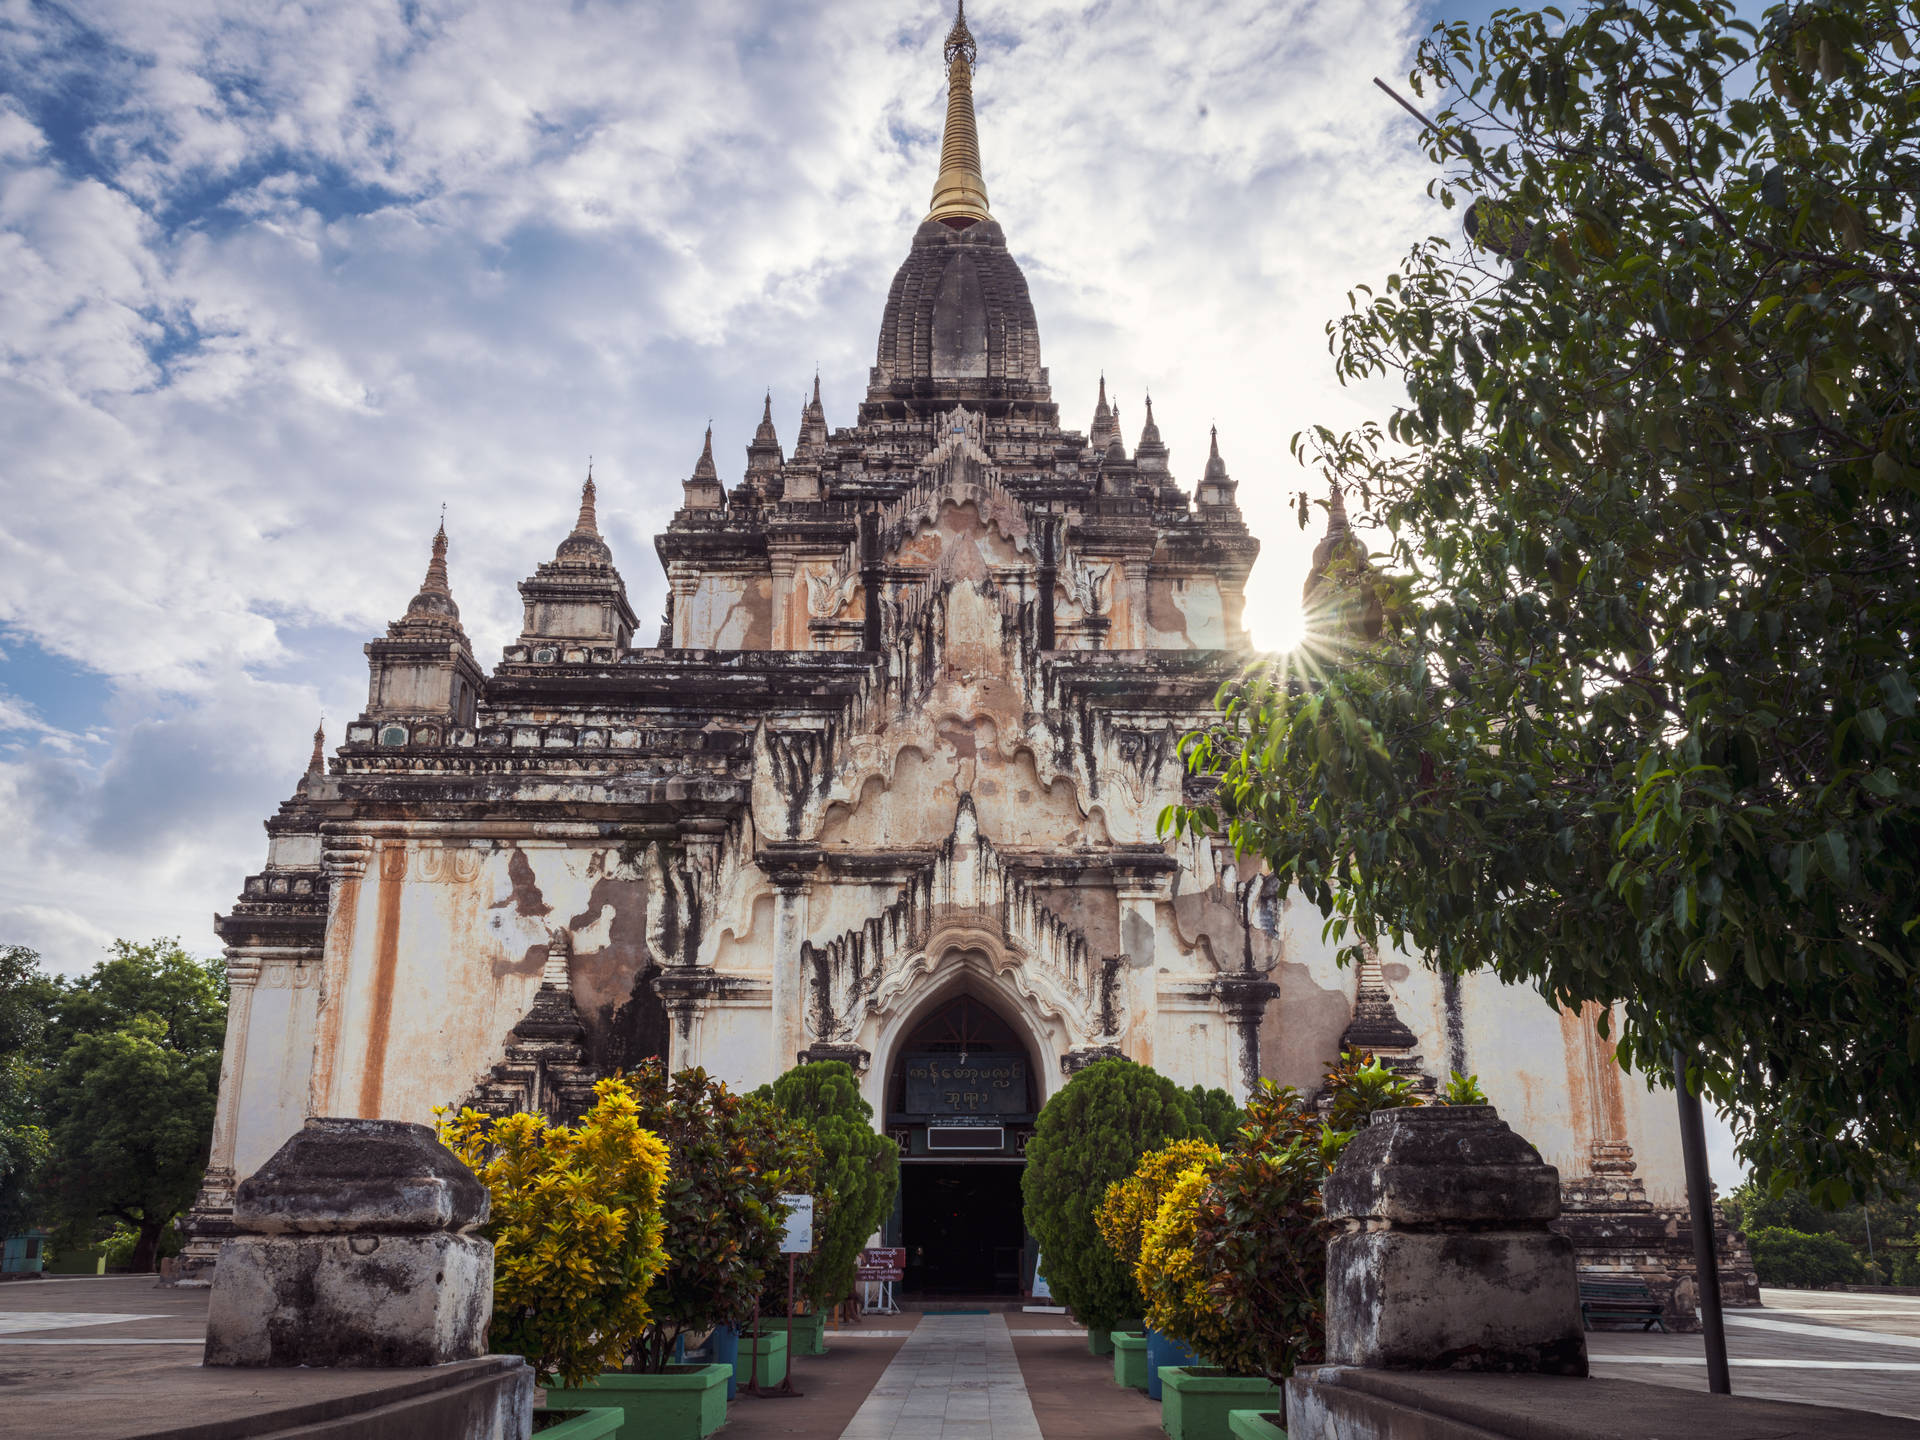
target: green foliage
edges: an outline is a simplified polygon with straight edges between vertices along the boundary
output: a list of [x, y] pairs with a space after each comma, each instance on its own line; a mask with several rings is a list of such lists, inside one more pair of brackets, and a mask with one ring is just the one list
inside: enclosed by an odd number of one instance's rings
[[38, 1097], [40, 1051], [46, 1016], [57, 984], [39, 970], [39, 955], [24, 946], [0, 946], [0, 1236], [16, 1233], [31, 1224], [35, 1214], [34, 1185], [50, 1148]]
[[197, 960], [171, 938], [138, 944], [124, 940], [113, 941], [110, 957], [81, 979], [58, 983], [50, 999], [44, 1044], [49, 1056], [60, 1054], [77, 1036], [115, 1031], [141, 1016], [159, 1021], [165, 1046], [183, 1052], [220, 1049], [224, 1038], [227, 990], [224, 965], [218, 960]]
[[1320, 1190], [1347, 1135], [1332, 1131], [1292, 1087], [1277, 1087], [1264, 1079], [1249, 1103], [1240, 1141], [1229, 1151], [1199, 1203], [1194, 1220], [1195, 1246], [1206, 1257], [1212, 1301], [1234, 1343], [1210, 1358], [1236, 1372], [1283, 1378], [1303, 1359], [1319, 1356], [1324, 1348], [1325, 1247]]
[[140, 1241], [130, 1265], [137, 1271], [153, 1270], [161, 1231], [192, 1204], [206, 1164], [215, 1111], [221, 1055], [219, 1049], [179, 1050], [167, 1044], [167, 1029], [160, 1020], [142, 1015], [105, 1034], [80, 1034], [66, 1048], [47, 1076], [46, 1095], [51, 1151], [43, 1170], [43, 1192], [52, 1211], [76, 1227], [104, 1214], [138, 1230]]
[[1218, 1163], [1221, 1151], [1214, 1141], [1196, 1136], [1169, 1144], [1143, 1155], [1131, 1174], [1109, 1185], [1094, 1215], [1097, 1231], [1117, 1260], [1136, 1271], [1136, 1279], [1146, 1235], [1158, 1215], [1163, 1201], [1183, 1173], [1197, 1167], [1206, 1169]]
[[50, 1138], [40, 1121], [40, 1113], [34, 1093], [37, 1074], [22, 1055], [0, 1056], [0, 1237], [21, 1232], [31, 1224], [35, 1216], [34, 1186], [50, 1150]]
[[46, 1024], [60, 990], [59, 982], [41, 971], [39, 954], [21, 945], [0, 946], [0, 1056], [38, 1060]]
[[40, 1191], [46, 1210], [70, 1232], [84, 1233], [102, 1216], [132, 1227], [139, 1236], [130, 1264], [139, 1272], [155, 1269], [162, 1231], [191, 1205], [204, 1172], [216, 1107], [227, 1001], [223, 967], [188, 956], [174, 940], [137, 945], [117, 940], [111, 957], [87, 976], [57, 985], [42, 1042], [47, 1064], [40, 1086], [50, 1149], [41, 1171]]
[[1830, 1228], [1832, 1213], [1819, 1211], [1803, 1189], [1787, 1188], [1777, 1194], [1751, 1181], [1736, 1190], [1726, 1205], [1739, 1227], [1750, 1234], [1761, 1229], [1788, 1229], [1810, 1233], [1825, 1232]]
[[[100, 1243], [107, 1271], [111, 1273], [136, 1270], [135, 1257], [141, 1239], [139, 1230], [125, 1224], [116, 1223]], [[177, 1227], [169, 1227], [162, 1232], [156, 1255], [162, 1259], [178, 1255], [184, 1248], [185, 1238]]]
[[1184, 1167], [1172, 1180], [1144, 1234], [1134, 1275], [1146, 1304], [1145, 1321], [1150, 1329], [1183, 1342], [1204, 1363], [1238, 1373], [1243, 1369], [1242, 1342], [1230, 1316], [1218, 1305], [1212, 1291], [1212, 1256], [1198, 1233], [1205, 1197], [1222, 1162], [1218, 1153]]
[[1806, 1288], [1866, 1281], [1866, 1271], [1856, 1251], [1836, 1234], [1811, 1234], [1788, 1228], [1768, 1227], [1747, 1233], [1761, 1285]]
[[1920, 239], [1911, 204], [1920, 187], [1920, 17], [1909, 0], [1845, 0], [1770, 8], [1757, 32], [1725, 1], [1596, 4], [1563, 23], [1554, 12], [1497, 11], [1485, 26], [1441, 25], [1421, 46], [1412, 86], [1438, 95], [1432, 194], [1470, 211], [1472, 245], [1428, 238], [1330, 329], [1342, 378], [1397, 377], [1408, 397], [1386, 425], [1296, 437], [1296, 451], [1358, 498], [1390, 537], [1395, 596], [1382, 642], [1319, 674], [1310, 648], [1293, 672], [1261, 671], [1225, 694], [1227, 722], [1183, 743], [1191, 769], [1218, 782], [1214, 802], [1169, 815], [1177, 829], [1217, 827], [1317, 901], [1337, 938], [1418, 949], [1435, 966], [1533, 984], [1554, 1003], [1620, 1005], [1619, 1054], [1632, 1068], [1671, 1078], [1675, 1050], [1696, 1057], [1690, 1079], [1732, 1113], [1747, 1162], [1845, 1198], [1920, 1143], [1920, 411]]
[[1417, 1107], [1422, 1103], [1411, 1081], [1385, 1065], [1368, 1052], [1343, 1052], [1339, 1062], [1326, 1074], [1325, 1087], [1329, 1100], [1326, 1122], [1329, 1129], [1339, 1133], [1357, 1132], [1375, 1111], [1392, 1108]]
[[1239, 1105], [1227, 1091], [1217, 1088], [1208, 1088], [1195, 1084], [1185, 1092], [1191, 1106], [1197, 1131], [1211, 1137], [1216, 1144], [1223, 1146], [1230, 1144], [1243, 1118]]
[[1145, 1066], [1119, 1059], [1100, 1060], [1075, 1074], [1043, 1107], [1027, 1149], [1022, 1181], [1025, 1221], [1040, 1247], [1044, 1269], [1054, 1295], [1091, 1329], [1108, 1329], [1142, 1314], [1143, 1302], [1130, 1269], [1117, 1258], [1098, 1234], [1093, 1212], [1111, 1184], [1131, 1174], [1143, 1154], [1195, 1132], [1190, 1099], [1169, 1080]]
[[1915, 1283], [1899, 1277], [1913, 1270], [1914, 1247], [1920, 1244], [1920, 1191], [1894, 1177], [1866, 1201], [1836, 1208], [1818, 1203], [1806, 1190], [1788, 1186], [1768, 1187], [1749, 1180], [1721, 1204], [1731, 1223], [1751, 1237], [1763, 1231], [1781, 1230], [1831, 1238], [1848, 1247], [1861, 1266], [1866, 1283]]
[[756, 1093], [811, 1129], [822, 1157], [815, 1171], [815, 1252], [805, 1258], [804, 1294], [816, 1309], [830, 1308], [851, 1293], [860, 1252], [868, 1238], [892, 1210], [899, 1183], [898, 1146], [873, 1128], [871, 1106], [860, 1096], [856, 1074], [842, 1061], [799, 1064]]
[[699, 1068], [682, 1070], [669, 1077], [659, 1060], [648, 1060], [630, 1078], [641, 1125], [667, 1142], [671, 1167], [663, 1196], [667, 1264], [646, 1295], [654, 1319], [633, 1355], [640, 1370], [657, 1374], [669, 1363], [675, 1339], [683, 1332], [701, 1332], [723, 1322], [746, 1328], [762, 1286], [779, 1262], [778, 1247], [788, 1209], [778, 1201], [779, 1194], [808, 1192], [820, 1155], [810, 1131], [763, 1100], [737, 1094]]
[[1483, 1105], [1488, 1103], [1486, 1095], [1479, 1085], [1477, 1074], [1463, 1074], [1457, 1070], [1452, 1072], [1448, 1081], [1441, 1091], [1441, 1103], [1451, 1106], [1460, 1105]]
[[1321, 1188], [1341, 1152], [1375, 1111], [1419, 1103], [1410, 1085], [1365, 1054], [1348, 1052], [1327, 1076], [1324, 1088], [1331, 1100], [1325, 1118], [1296, 1091], [1263, 1080], [1250, 1099], [1234, 1143], [1200, 1183], [1170, 1192], [1140, 1257], [1140, 1288], [1154, 1301], [1154, 1324], [1232, 1373], [1264, 1375], [1277, 1382], [1324, 1351], [1325, 1232]]
[[595, 1084], [595, 1103], [574, 1127], [548, 1126], [540, 1116], [522, 1113], [495, 1119], [470, 1108], [440, 1125], [441, 1139], [480, 1177], [491, 1195], [491, 1218], [482, 1233], [495, 1244], [494, 1305], [489, 1342], [495, 1352], [522, 1355], [536, 1371], [538, 1383], [577, 1386], [616, 1366], [650, 1323], [649, 1295], [654, 1279], [666, 1263], [662, 1198], [669, 1166], [666, 1144], [640, 1125], [638, 1104], [625, 1080], [610, 1077]]

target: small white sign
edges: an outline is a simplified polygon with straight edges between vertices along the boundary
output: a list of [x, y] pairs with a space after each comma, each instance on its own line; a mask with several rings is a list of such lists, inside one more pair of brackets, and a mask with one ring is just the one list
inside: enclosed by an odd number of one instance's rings
[[784, 1194], [779, 1197], [782, 1204], [789, 1207], [780, 1249], [781, 1254], [807, 1254], [813, 1250], [814, 1197], [807, 1194]]

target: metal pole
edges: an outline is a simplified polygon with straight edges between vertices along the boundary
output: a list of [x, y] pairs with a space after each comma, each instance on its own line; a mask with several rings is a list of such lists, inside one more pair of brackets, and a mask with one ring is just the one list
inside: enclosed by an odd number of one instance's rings
[[798, 1397], [802, 1394], [793, 1384], [793, 1375], [795, 1360], [794, 1337], [795, 1303], [795, 1272], [796, 1254], [790, 1252], [788, 1256], [789, 1265], [788, 1286], [788, 1323], [787, 1328], [788, 1350], [787, 1371], [778, 1390], [781, 1395]]
[[1715, 1237], [1714, 1215], [1701, 1100], [1688, 1086], [1686, 1055], [1676, 1046], [1673, 1055], [1682, 1145], [1710, 1392], [1716, 1394], [1731, 1394]]

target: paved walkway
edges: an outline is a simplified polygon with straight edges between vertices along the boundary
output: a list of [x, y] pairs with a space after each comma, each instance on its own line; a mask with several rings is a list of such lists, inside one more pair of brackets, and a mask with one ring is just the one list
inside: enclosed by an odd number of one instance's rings
[[842, 1434], [842, 1440], [1042, 1440], [1005, 1318], [998, 1313], [975, 1315], [923, 1315]]
[[[1920, 1297], [1908, 1297], [1764, 1289], [1762, 1309], [1730, 1309], [1725, 1312], [1732, 1390], [1738, 1395], [1865, 1410], [1920, 1421]], [[1697, 1390], [1707, 1389], [1704, 1344], [1698, 1333], [1683, 1336], [1606, 1329], [1587, 1336], [1594, 1375]]]

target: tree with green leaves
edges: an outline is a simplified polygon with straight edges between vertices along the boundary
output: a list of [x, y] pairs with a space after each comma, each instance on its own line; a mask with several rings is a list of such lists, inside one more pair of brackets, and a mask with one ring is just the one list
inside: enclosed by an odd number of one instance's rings
[[227, 1001], [224, 969], [219, 962], [196, 960], [171, 939], [138, 944], [116, 940], [112, 955], [87, 976], [58, 984], [42, 1043], [46, 1066], [41, 1089], [50, 1145], [39, 1188], [47, 1209], [69, 1229], [85, 1231], [101, 1218], [116, 1219], [138, 1233], [131, 1264], [135, 1271], [155, 1270], [163, 1231], [192, 1205], [207, 1163], [217, 1099]]
[[1386, 424], [1296, 436], [1295, 450], [1361, 503], [1386, 541], [1376, 640], [1255, 674], [1225, 694], [1226, 722], [1185, 742], [1186, 759], [1215, 795], [1167, 818], [1177, 829], [1218, 829], [1313, 899], [1347, 941], [1404, 946], [1451, 972], [1492, 970], [1565, 1006], [1619, 1006], [1622, 1061], [1661, 1080], [1674, 1077], [1675, 1054], [1736, 1125], [1742, 1154], [1758, 1173], [1803, 1179], [1829, 1204], [1920, 1154], [1920, 529], [1920, 240], [1912, 200], [1920, 191], [1920, 9], [1910, 0], [1777, 4], [1751, 27], [1728, 0], [1594, 4], [1574, 14], [1499, 10], [1485, 26], [1442, 25], [1421, 45], [1411, 86], [1440, 105], [1426, 136], [1440, 202], [1466, 210], [1466, 238], [1421, 240], [1381, 291], [1363, 288], [1330, 333], [1343, 379], [1396, 378], [1408, 396]]
[[829, 1309], [851, 1293], [862, 1247], [893, 1207], [899, 1184], [899, 1157], [896, 1143], [873, 1129], [871, 1106], [861, 1097], [856, 1073], [841, 1060], [799, 1064], [757, 1092], [789, 1117], [810, 1127], [822, 1157], [815, 1169], [816, 1218], [813, 1253], [805, 1258], [804, 1295], [814, 1309]]
[[667, 1143], [670, 1164], [661, 1197], [668, 1264], [656, 1275], [646, 1298], [653, 1319], [633, 1354], [640, 1370], [657, 1374], [670, 1362], [675, 1342], [684, 1333], [700, 1334], [719, 1324], [746, 1325], [765, 1282], [779, 1262], [778, 1249], [788, 1211], [778, 1196], [809, 1191], [820, 1156], [809, 1129], [759, 1098], [736, 1093], [698, 1067], [668, 1074], [659, 1060], [651, 1058], [626, 1078], [636, 1103], [638, 1124]]
[[1116, 1058], [1097, 1061], [1075, 1074], [1043, 1107], [1028, 1143], [1022, 1181], [1025, 1223], [1040, 1245], [1043, 1269], [1054, 1296], [1091, 1330], [1102, 1331], [1144, 1314], [1144, 1304], [1129, 1265], [1116, 1256], [1100, 1234], [1095, 1213], [1111, 1185], [1132, 1175], [1143, 1155], [1196, 1133], [1192, 1101], [1179, 1087], [1147, 1066]]
[[49, 1140], [39, 1102], [40, 1057], [46, 1014], [57, 986], [39, 967], [39, 955], [24, 946], [0, 946], [0, 1237], [25, 1229], [36, 1219], [35, 1182], [48, 1153]]

